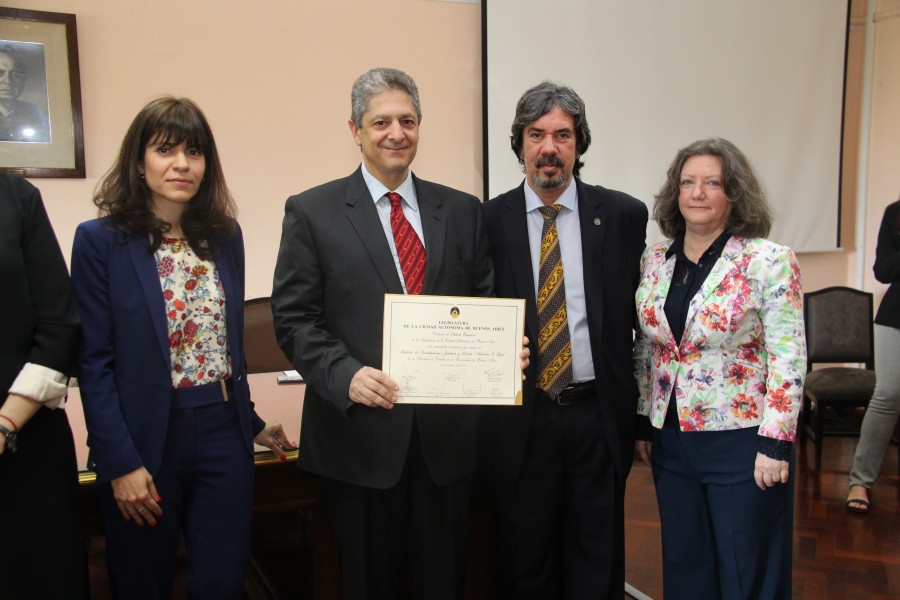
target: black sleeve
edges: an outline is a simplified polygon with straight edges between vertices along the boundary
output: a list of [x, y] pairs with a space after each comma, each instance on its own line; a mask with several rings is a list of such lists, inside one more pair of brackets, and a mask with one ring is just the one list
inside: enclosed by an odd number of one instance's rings
[[758, 436], [757, 451], [762, 454], [772, 459], [782, 461], [789, 461], [794, 443], [784, 440], [779, 440], [762, 436]]
[[74, 368], [79, 324], [71, 290], [68, 270], [42, 201], [40, 193], [35, 187], [22, 179], [14, 186], [22, 202], [23, 216], [22, 250], [33, 318], [33, 342], [27, 361], [71, 375]]
[[876, 257], [873, 269], [876, 279], [882, 283], [889, 284], [900, 280], [900, 241], [898, 233], [900, 226], [900, 203], [895, 202], [887, 207], [884, 214], [877, 239]]
[[634, 427], [634, 436], [636, 441], [651, 441], [653, 428], [649, 417], [645, 415], [637, 414], [635, 418]]

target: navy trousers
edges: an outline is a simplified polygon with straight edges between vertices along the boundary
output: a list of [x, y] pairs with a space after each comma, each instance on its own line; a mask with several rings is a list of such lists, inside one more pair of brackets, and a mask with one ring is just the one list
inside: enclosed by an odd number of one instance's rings
[[108, 572], [114, 596], [119, 599], [169, 600], [171, 593], [179, 536], [183, 531], [188, 561], [188, 596], [193, 599], [240, 600], [248, 556], [253, 492], [253, 461], [244, 443], [234, 402], [220, 401], [206, 406], [172, 409], [161, 470], [154, 477], [154, 483], [161, 497], [163, 514], [156, 527], [139, 526], [124, 520], [113, 498], [111, 485], [107, 482], [98, 486], [98, 494], [106, 532]]
[[760, 490], [753, 477], [759, 428], [709, 432], [682, 432], [675, 426], [666, 425], [660, 430], [653, 430], [652, 463], [662, 529], [664, 592], [665, 600], [694, 599], [714, 600], [763, 599], [770, 600], [791, 598], [794, 463], [792, 459], [789, 483], [777, 485], [764, 491]]

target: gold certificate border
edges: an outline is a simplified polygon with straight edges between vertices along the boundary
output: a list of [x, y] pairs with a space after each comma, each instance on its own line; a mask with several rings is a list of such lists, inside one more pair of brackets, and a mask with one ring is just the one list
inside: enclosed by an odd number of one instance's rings
[[[511, 374], [503, 379], [500, 393], [479, 394], [458, 396], [418, 394], [414, 395], [404, 395], [402, 388], [397, 403], [464, 405], [522, 405], [522, 374], [520, 352], [524, 335], [525, 309], [525, 299], [481, 297], [408, 295], [385, 294], [383, 337], [383, 370], [402, 386], [400, 379], [392, 374], [392, 362], [396, 363], [396, 353], [400, 348], [393, 341], [403, 338], [395, 333], [406, 323], [410, 305], [439, 305], [446, 309], [447, 319], [452, 319], [451, 310], [456, 306], [464, 316], [481, 307], [510, 308], [514, 315], [502, 324], [514, 326], [515, 333], [510, 338], [508, 355], [496, 366], [502, 369], [511, 369]], [[482, 363], [484, 367], [491, 368], [490, 363]]]

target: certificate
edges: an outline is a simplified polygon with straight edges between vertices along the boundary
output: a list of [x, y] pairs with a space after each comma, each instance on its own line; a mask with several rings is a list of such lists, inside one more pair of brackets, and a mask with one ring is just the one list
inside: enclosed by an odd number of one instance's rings
[[520, 354], [524, 332], [525, 300], [512, 299], [385, 294], [382, 369], [400, 385], [397, 403], [485, 405], [522, 405], [522, 374]]

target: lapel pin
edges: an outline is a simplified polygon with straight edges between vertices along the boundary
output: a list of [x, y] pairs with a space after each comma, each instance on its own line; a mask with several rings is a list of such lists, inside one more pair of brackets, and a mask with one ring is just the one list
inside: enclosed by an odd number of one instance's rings
[[595, 219], [594, 217], [593, 224], [596, 226], [600, 226], [601, 224], [601, 219], [598, 217], [596, 217]]

